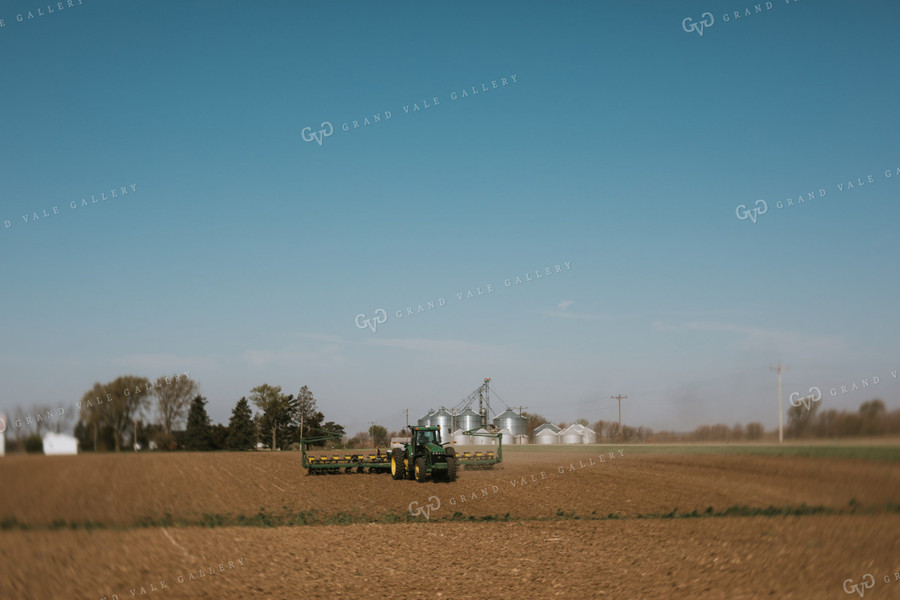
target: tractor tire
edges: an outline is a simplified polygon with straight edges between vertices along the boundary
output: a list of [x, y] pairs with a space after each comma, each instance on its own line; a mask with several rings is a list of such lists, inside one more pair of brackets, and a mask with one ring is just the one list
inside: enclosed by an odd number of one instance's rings
[[426, 465], [424, 457], [420, 457], [416, 459], [414, 468], [415, 470], [415, 477], [416, 481], [420, 483], [424, 483], [427, 479]]
[[391, 473], [394, 480], [400, 480], [406, 478], [406, 473], [403, 450], [399, 448], [392, 449], [391, 462]]
[[454, 453], [452, 456], [448, 455], [446, 461], [447, 459], [446, 481], [449, 483], [455, 482], [457, 477], [457, 459]]
[[[448, 469], [450, 460], [456, 461], [456, 453], [455, 449], [451, 447], [452, 448], [446, 448], [445, 451], [446, 459], [448, 463]], [[445, 482], [450, 482], [450, 475], [448, 470], [439, 471], [440, 477], [434, 478], [438, 481]]]

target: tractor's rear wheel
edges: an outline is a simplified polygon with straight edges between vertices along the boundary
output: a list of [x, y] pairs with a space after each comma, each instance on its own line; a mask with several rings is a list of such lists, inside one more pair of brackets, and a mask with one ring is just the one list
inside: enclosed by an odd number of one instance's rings
[[457, 475], [457, 459], [455, 455], [451, 456], [447, 456], [446, 482], [452, 482], [456, 481]]
[[[451, 461], [456, 462], [456, 452], [454, 448], [450, 447], [445, 449], [446, 460], [448, 465], [448, 469], [440, 471], [440, 477], [435, 480], [444, 482], [448, 482], [452, 481], [450, 478], [449, 465]], [[455, 473], [454, 476], [455, 479]]]
[[391, 462], [391, 472], [393, 479], [398, 480], [404, 479], [406, 475], [405, 469], [404, 454], [403, 450], [398, 448], [392, 449]]
[[422, 483], [426, 481], [427, 477], [426, 466], [424, 457], [420, 457], [416, 459], [414, 468], [415, 470], [415, 478], [417, 482]]

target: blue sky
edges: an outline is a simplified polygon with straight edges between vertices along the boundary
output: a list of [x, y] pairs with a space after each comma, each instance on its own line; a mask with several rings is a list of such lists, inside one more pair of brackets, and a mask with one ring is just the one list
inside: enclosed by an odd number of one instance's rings
[[[505, 401], [557, 420], [616, 418], [614, 394], [625, 393], [624, 422], [659, 429], [689, 430], [700, 423], [777, 422], [776, 362], [786, 363], [785, 392], [827, 389], [879, 376], [877, 388], [824, 397], [823, 408], [853, 409], [876, 394], [896, 409], [898, 353], [897, 217], [900, 194], [897, 4], [886, 0], [859, 2], [753, 2], [463, 2], [435, 5], [407, 2], [120, 2], [92, 0], [37, 17], [38, 2], [4, 0], [0, 6], [0, 55], [3, 62], [0, 143], [0, 412], [37, 403], [68, 407], [95, 383], [128, 373], [149, 376], [188, 371], [200, 384], [214, 421], [226, 422], [236, 400], [264, 381], [294, 393], [309, 385], [326, 415], [355, 433], [374, 421], [399, 429], [407, 406], [416, 417], [441, 405], [453, 406], [487, 376]], [[768, 205], [755, 223], [737, 218], [737, 206]], [[357, 327], [355, 317], [388, 313], [375, 332]], [[506, 288], [503, 281], [548, 268], [554, 274]], [[714, 18], [701, 34], [683, 29], [706, 12]], [[436, 308], [401, 318], [396, 313], [432, 300]], [[826, 195], [787, 207], [786, 200], [821, 189]], [[300, 135], [332, 125], [321, 145]]]

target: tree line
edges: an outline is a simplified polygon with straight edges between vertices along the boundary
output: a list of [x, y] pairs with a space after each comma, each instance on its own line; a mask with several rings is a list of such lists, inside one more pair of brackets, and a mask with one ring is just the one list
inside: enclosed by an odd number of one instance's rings
[[[888, 411], [882, 399], [876, 398], [862, 403], [857, 412], [832, 409], [821, 411], [821, 403], [812, 402], [808, 408], [802, 404], [789, 407], [784, 433], [787, 439], [831, 439], [835, 438], [900, 435], [900, 408]], [[767, 432], [762, 423], [736, 424], [731, 426], [724, 424], [700, 425], [690, 432], [678, 432], [667, 430], [656, 432], [646, 426], [634, 427], [623, 424], [620, 431], [618, 422], [599, 420], [591, 424], [584, 418], [574, 421], [590, 428], [596, 433], [598, 443], [624, 442], [629, 443], [655, 442], [660, 443], [685, 442], [726, 442], [757, 441], [765, 439], [777, 439], [777, 427]], [[523, 412], [526, 422], [526, 433], [531, 439], [536, 428], [549, 421], [541, 415]], [[570, 424], [558, 423], [559, 429], [564, 429]]]
[[[197, 450], [247, 450], [259, 447], [284, 450], [298, 447], [301, 438], [341, 438], [345, 435], [344, 426], [325, 419], [309, 386], [303, 386], [297, 395], [283, 393], [281, 387], [264, 384], [251, 389], [249, 395], [239, 399], [232, 410], [228, 425], [212, 423], [206, 409], [207, 399], [199, 393], [199, 385], [186, 374], [151, 379], [127, 374], [107, 383], [95, 383], [75, 405], [77, 410], [66, 412], [64, 408], [36, 407], [35, 413], [27, 413], [17, 406], [10, 428], [14, 436], [7, 445], [9, 451], [41, 451], [41, 436], [44, 431], [64, 431], [75, 417], [74, 433], [81, 451], [120, 451], [124, 449]], [[325, 440], [321, 439], [313, 444], [323, 445]], [[259, 409], [255, 414], [250, 404]]]

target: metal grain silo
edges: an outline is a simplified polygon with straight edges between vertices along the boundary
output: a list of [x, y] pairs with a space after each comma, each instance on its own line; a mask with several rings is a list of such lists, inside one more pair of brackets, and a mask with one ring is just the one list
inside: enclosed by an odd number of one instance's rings
[[452, 440], [455, 444], [460, 445], [470, 445], [472, 442], [469, 436], [464, 434], [464, 429], [458, 429], [452, 433]]
[[507, 429], [502, 429], [498, 432], [501, 434], [501, 438], [502, 444], [506, 445], [510, 445], [514, 443], [514, 437], [511, 432]]
[[540, 430], [535, 430], [534, 437], [534, 443], [544, 445], [559, 443], [558, 431], [554, 430], [557, 428], [545, 428]]
[[510, 409], [493, 419], [494, 425], [501, 429], [505, 429], [509, 431], [513, 437], [520, 435], [525, 433], [525, 429], [526, 419], [514, 411]]
[[573, 424], [559, 434], [560, 443], [565, 444], [580, 444], [584, 443], [583, 432], [584, 427], [579, 424]]
[[435, 412], [433, 409], [429, 409], [428, 413], [417, 421], [418, 426], [430, 426], [432, 423], [432, 418]]
[[597, 444], [597, 437], [596, 432], [589, 428], [584, 427], [582, 434], [584, 444]]
[[482, 424], [480, 415], [475, 411], [471, 409], [467, 409], [456, 416], [456, 426], [463, 431], [468, 431], [478, 429]]
[[[477, 436], [471, 436], [473, 444], [478, 445], [487, 445], [495, 443], [496, 439], [492, 437], [483, 435], [479, 435]], [[488, 433], [486, 429], [480, 427], [475, 433]]]
[[444, 442], [450, 440], [452, 433], [452, 416], [446, 409], [442, 408], [434, 413], [431, 418], [431, 425], [440, 427], [441, 438]]

